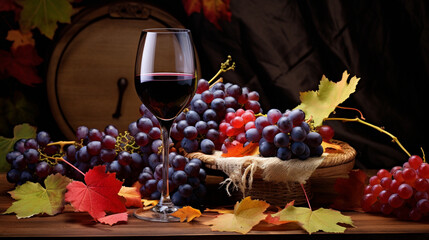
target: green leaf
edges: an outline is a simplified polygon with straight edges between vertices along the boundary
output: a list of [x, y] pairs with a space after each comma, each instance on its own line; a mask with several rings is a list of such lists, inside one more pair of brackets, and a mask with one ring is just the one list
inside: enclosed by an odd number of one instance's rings
[[277, 213], [272, 215], [274, 217], [279, 217], [279, 221], [296, 221], [301, 224], [303, 229], [307, 231], [310, 234], [316, 232], [320, 230], [325, 232], [338, 233], [343, 233], [346, 228], [337, 224], [342, 223], [354, 226], [352, 220], [349, 216], [342, 215], [339, 211], [328, 209], [320, 208], [314, 211], [308, 208], [300, 207], [289, 206]]
[[40, 32], [49, 38], [52, 39], [57, 28], [57, 22], [64, 23], [71, 23], [72, 6], [68, 0], [16, 0], [17, 3], [23, 7], [20, 16], [20, 25], [21, 29], [25, 30], [29, 30], [35, 28], [39, 28]]
[[37, 214], [44, 213], [50, 215], [54, 215], [61, 212], [64, 206], [64, 198], [66, 187], [72, 180], [58, 173], [57, 174], [48, 176], [44, 181], [46, 189], [42, 187], [39, 183], [27, 182], [19, 186], [14, 190], [8, 193], [16, 200], [4, 213], [5, 214], [16, 213], [17, 218], [27, 218]]
[[14, 137], [12, 138], [7, 138], [0, 136], [0, 171], [7, 171], [10, 169], [10, 165], [6, 162], [6, 157], [7, 153], [13, 150], [13, 147], [16, 142], [21, 139], [34, 138], [35, 138], [36, 134], [36, 128], [31, 126], [30, 125], [25, 123], [25, 124], [18, 125], [14, 127]]
[[349, 74], [345, 71], [340, 81], [335, 83], [323, 76], [320, 82], [318, 91], [313, 91], [301, 92], [300, 95], [301, 104], [296, 107], [296, 109], [300, 109], [304, 111], [307, 117], [313, 116], [312, 117], [315, 127], [322, 125], [324, 119], [328, 117], [335, 109], [338, 105], [345, 101], [355, 90], [358, 82], [360, 78], [353, 76], [348, 83]]

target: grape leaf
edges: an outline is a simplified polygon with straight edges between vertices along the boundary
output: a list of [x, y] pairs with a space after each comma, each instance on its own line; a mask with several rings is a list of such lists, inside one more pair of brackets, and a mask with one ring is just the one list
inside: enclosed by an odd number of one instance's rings
[[64, 206], [64, 194], [66, 190], [66, 187], [72, 180], [58, 173], [54, 175], [49, 175], [44, 182], [46, 189], [42, 187], [39, 183], [27, 182], [19, 186], [14, 190], [8, 193], [16, 200], [6, 211], [5, 214], [16, 213], [17, 218], [27, 218], [37, 214], [44, 213], [50, 215], [54, 215], [61, 212]]
[[359, 80], [356, 76], [352, 77], [348, 83], [349, 74], [345, 71], [340, 81], [335, 83], [323, 76], [320, 82], [318, 91], [313, 91], [301, 92], [300, 95], [301, 104], [296, 107], [296, 109], [300, 109], [304, 111], [307, 117], [311, 116], [314, 121], [314, 126], [316, 127], [322, 125], [324, 119], [328, 117], [335, 109], [338, 105], [345, 101], [355, 90]]
[[0, 171], [6, 171], [10, 169], [10, 164], [6, 162], [6, 157], [7, 153], [13, 150], [13, 147], [16, 142], [17, 141], [21, 139], [34, 138], [36, 135], [36, 128], [31, 126], [30, 125], [25, 123], [26, 124], [17, 125], [15, 126], [13, 131], [14, 135], [12, 138], [7, 138], [0, 136]]
[[96, 220], [106, 216], [106, 211], [117, 213], [121, 213], [126, 211], [126, 207], [118, 194], [122, 186], [122, 182], [116, 179], [116, 173], [106, 173], [106, 168], [103, 164], [102, 166], [97, 166], [87, 172], [84, 178], [86, 185], [79, 181], [74, 181], [67, 186], [67, 191], [65, 195], [65, 200], [71, 203], [75, 210], [87, 212]]
[[9, 30], [6, 38], [8, 41], [12, 41], [13, 43], [11, 47], [12, 49], [16, 49], [17, 47], [26, 45], [30, 45], [34, 46], [35, 44], [35, 40], [34, 40], [32, 32], [29, 31], [24, 33], [19, 30]]
[[341, 146], [341, 145], [324, 141], [323, 140], [321, 144], [325, 153], [344, 153], [344, 151]]
[[3, 62], [0, 66], [0, 72], [6, 75], [9, 75], [15, 78], [22, 83], [29, 86], [33, 86], [35, 84], [43, 82], [42, 78], [37, 74], [37, 70], [35, 67], [39, 65], [43, 62], [43, 59], [39, 57], [33, 45], [28, 44], [26, 45], [19, 46], [16, 48], [11, 48], [11, 53], [0, 49], [0, 62]]
[[218, 216], [214, 219], [209, 221], [203, 222], [203, 224], [208, 225], [212, 225], [211, 227], [212, 231], [227, 231], [238, 232], [244, 234], [248, 232], [256, 225], [262, 220], [266, 218], [265, 211], [270, 205], [264, 201], [258, 200], [252, 200], [251, 197], [247, 197], [235, 204], [233, 213], [226, 213]]
[[182, 0], [183, 5], [187, 14], [190, 15], [195, 12], [196, 13], [200, 13], [202, 12], [207, 20], [214, 25], [217, 29], [222, 30], [221, 25], [220, 27], [219, 21], [222, 20], [230, 22], [232, 14], [230, 10], [230, 0]]
[[201, 216], [201, 214], [200, 210], [196, 209], [193, 208], [189, 206], [184, 206], [186, 207], [181, 208], [175, 212], [171, 214], [171, 215], [175, 217], [180, 218], [180, 222], [184, 222], [186, 219], [188, 223], [189, 222], [193, 220], [193, 219]]
[[123, 213], [112, 214], [98, 219], [99, 222], [105, 224], [107, 224], [111, 226], [119, 222], [127, 222], [128, 220], [128, 214], [127, 212], [123, 212]]
[[279, 217], [279, 221], [296, 221], [301, 224], [302, 228], [310, 234], [321, 230], [325, 232], [340, 233], [344, 232], [346, 228], [337, 224], [342, 223], [347, 224], [353, 226], [353, 223], [350, 217], [342, 215], [339, 211], [328, 209], [320, 208], [314, 211], [308, 208], [302, 207], [289, 206], [275, 214], [272, 215], [272, 217]]
[[361, 201], [364, 191], [365, 186], [365, 182], [367, 178], [367, 176], [365, 172], [359, 169], [349, 171], [348, 178], [337, 178], [334, 187], [336, 193], [338, 194], [333, 203], [330, 207], [339, 210], [355, 210], [361, 208]]
[[57, 22], [62, 23], [71, 23], [72, 6], [68, 0], [16, 0], [17, 3], [23, 7], [20, 17], [20, 26], [23, 31], [27, 31], [37, 27], [40, 31], [40, 32], [50, 39], [52, 39], [57, 28]]
[[125, 206], [128, 207], [140, 207], [144, 206], [142, 204], [140, 192], [138, 191], [136, 187], [130, 187], [122, 186], [118, 194], [120, 196], [124, 197], [125, 199]]

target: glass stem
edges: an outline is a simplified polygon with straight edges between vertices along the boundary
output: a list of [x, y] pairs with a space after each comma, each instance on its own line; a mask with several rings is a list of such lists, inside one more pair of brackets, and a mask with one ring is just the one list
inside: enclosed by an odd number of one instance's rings
[[170, 131], [173, 120], [171, 120], [167, 121], [158, 119], [160, 123], [162, 136], [162, 151], [163, 167], [162, 176], [163, 182], [162, 187], [161, 198], [159, 204], [161, 206], [173, 206], [173, 204], [170, 199], [169, 192], [169, 183], [168, 185], [169, 179], [168, 180], [169, 172], [169, 145]]

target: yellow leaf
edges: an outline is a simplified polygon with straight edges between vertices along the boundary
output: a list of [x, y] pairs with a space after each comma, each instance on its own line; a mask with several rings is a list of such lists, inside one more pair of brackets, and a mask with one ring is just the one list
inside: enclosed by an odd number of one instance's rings
[[30, 45], [34, 46], [35, 45], [35, 41], [33, 37], [32, 32], [29, 31], [25, 32], [24, 33], [19, 30], [9, 30], [6, 38], [8, 41], [12, 41], [13, 43], [11, 47], [13, 49], [15, 49], [20, 46], [26, 45]]
[[132, 187], [128, 187], [122, 186], [118, 194], [120, 196], [124, 197], [126, 201], [125, 202], [126, 207], [142, 207], [141, 195], [140, 194], [137, 189], [138, 188]]
[[307, 231], [310, 234], [317, 231], [321, 230], [325, 232], [338, 233], [344, 232], [346, 228], [337, 224], [342, 223], [347, 224], [353, 226], [353, 222], [349, 216], [342, 215], [339, 211], [328, 209], [320, 208], [314, 211], [308, 208], [300, 207], [289, 206], [277, 213], [272, 215], [274, 217], [279, 217], [279, 221], [297, 221], [301, 224], [303, 229]]
[[238, 232], [244, 234], [248, 232], [256, 225], [262, 220], [266, 218], [265, 210], [269, 207], [269, 204], [264, 201], [258, 200], [253, 200], [249, 197], [245, 197], [242, 201], [235, 204], [233, 213], [227, 213], [220, 215], [216, 218], [212, 220], [202, 223], [208, 225], [212, 225], [211, 229], [214, 231], [223, 231]]
[[186, 206], [182, 208], [171, 214], [171, 215], [175, 217], [180, 218], [180, 222], [184, 222], [186, 219], [188, 223], [189, 222], [193, 220], [194, 218], [202, 216], [200, 210], [196, 209], [193, 208], [189, 206]]
[[223, 214], [228, 213], [234, 213], [234, 210], [230, 209], [211, 209], [207, 208], [203, 211], [206, 212], [215, 212]]
[[143, 210], [148, 210], [152, 208], [158, 204], [159, 202], [159, 200], [153, 200], [141, 199], [141, 201], [143, 205]]
[[323, 76], [320, 82], [318, 91], [313, 91], [301, 92], [300, 95], [301, 104], [296, 107], [296, 109], [300, 109], [304, 111], [307, 117], [311, 116], [314, 121], [314, 126], [316, 127], [322, 125], [324, 119], [328, 117], [335, 109], [338, 105], [345, 101], [355, 90], [358, 82], [360, 78], [358, 78], [355, 76], [351, 78], [349, 82], [348, 81], [349, 75], [346, 70], [343, 75], [341, 80], [337, 82], [333, 82]]

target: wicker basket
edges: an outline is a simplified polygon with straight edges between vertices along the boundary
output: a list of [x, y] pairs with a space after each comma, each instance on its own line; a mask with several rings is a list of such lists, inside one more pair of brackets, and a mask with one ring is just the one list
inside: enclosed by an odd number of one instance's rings
[[[333, 139], [333, 143], [340, 145], [344, 152], [340, 153], [327, 153], [316, 169], [312, 172], [311, 176], [303, 185], [306, 191], [308, 199], [311, 199], [313, 195], [312, 187], [320, 188], [327, 179], [329, 184], [333, 184], [334, 180], [339, 177], [347, 177], [348, 172], [353, 168], [356, 154], [356, 152], [351, 146], [344, 142]], [[296, 204], [298, 205], [306, 203], [306, 197], [299, 182], [294, 181], [282, 182], [272, 182], [263, 180], [263, 169], [257, 168], [252, 175], [252, 181], [251, 188], [246, 188], [244, 192], [245, 196], [252, 196], [252, 198], [264, 200], [274, 205], [283, 206], [294, 199]], [[186, 154], [187, 158], [198, 158], [204, 163], [206, 168], [218, 171], [223, 171], [219, 164], [221, 157], [219, 157], [219, 153], [212, 155], [208, 155], [198, 152]], [[243, 162], [241, 171], [244, 172], [252, 163], [252, 158], [246, 157], [247, 160]], [[235, 192], [232, 197], [241, 198], [243, 194], [239, 192]], [[262, 158], [254, 156], [256, 158]]]

